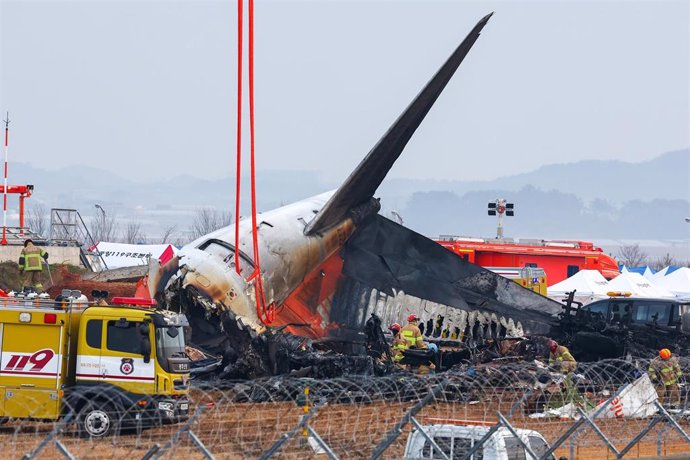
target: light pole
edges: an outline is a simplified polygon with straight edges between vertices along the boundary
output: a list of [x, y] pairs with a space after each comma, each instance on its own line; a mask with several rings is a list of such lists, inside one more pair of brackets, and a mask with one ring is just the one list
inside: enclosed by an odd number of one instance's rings
[[103, 218], [105, 221], [106, 214], [103, 208], [99, 204], [95, 204], [95, 208], [101, 211], [102, 213]]
[[514, 216], [514, 203], [507, 203], [505, 199], [500, 198], [492, 202], [488, 203], [488, 215], [493, 216], [498, 215], [498, 221], [497, 234], [496, 239], [503, 239], [503, 216]]

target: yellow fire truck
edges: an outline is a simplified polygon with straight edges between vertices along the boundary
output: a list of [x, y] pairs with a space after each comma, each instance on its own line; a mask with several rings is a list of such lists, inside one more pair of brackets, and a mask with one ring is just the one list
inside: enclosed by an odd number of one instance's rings
[[0, 422], [14, 419], [53, 420], [70, 415], [75, 419], [79, 435], [89, 437], [103, 437], [117, 432], [124, 427], [143, 427], [178, 421], [187, 417], [189, 406], [188, 394], [190, 361], [185, 351], [183, 327], [189, 324], [183, 315], [155, 309], [155, 302], [145, 299], [115, 297], [109, 306], [90, 305], [79, 291], [67, 291], [54, 300], [33, 300], [8, 297], [0, 298]]

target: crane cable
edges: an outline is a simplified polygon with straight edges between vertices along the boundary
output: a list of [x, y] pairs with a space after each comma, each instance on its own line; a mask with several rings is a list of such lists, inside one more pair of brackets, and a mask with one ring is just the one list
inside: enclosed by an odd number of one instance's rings
[[[250, 184], [252, 223], [252, 234], [254, 265], [254, 271], [245, 279], [248, 283], [254, 281], [256, 309], [257, 315], [262, 324], [267, 325], [273, 322], [275, 315], [275, 307], [273, 303], [267, 306], [264, 292], [259, 253], [255, 177], [255, 139], [254, 104], [254, 0], [248, 0], [248, 77], [249, 99], [250, 147]], [[242, 94], [242, 81], [243, 59], [242, 51], [243, 43], [243, 0], [238, 0], [238, 54], [237, 107], [237, 135], [236, 184], [236, 194], [235, 243], [235, 258], [236, 272], [240, 275], [239, 232], [241, 164], [242, 152], [241, 142]]]

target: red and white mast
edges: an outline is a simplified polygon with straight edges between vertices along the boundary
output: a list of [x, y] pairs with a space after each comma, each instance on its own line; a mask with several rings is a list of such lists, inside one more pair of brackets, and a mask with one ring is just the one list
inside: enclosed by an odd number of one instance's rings
[[0, 241], [0, 245], [7, 245], [6, 233], [7, 217], [7, 200], [8, 184], [7, 180], [8, 174], [8, 138], [9, 114], [8, 112], [5, 121], [5, 133], [4, 156], [4, 177], [3, 200], [3, 217], [2, 240]]

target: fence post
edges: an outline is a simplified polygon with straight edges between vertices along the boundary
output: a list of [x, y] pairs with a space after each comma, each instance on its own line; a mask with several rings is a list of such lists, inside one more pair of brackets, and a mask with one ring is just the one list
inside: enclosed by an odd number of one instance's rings
[[444, 380], [430, 391], [425, 397], [406, 412], [403, 417], [387, 435], [385, 439], [378, 445], [369, 460], [375, 460], [381, 457], [383, 453], [395, 440], [402, 432], [402, 428], [410, 422], [412, 417], [417, 414], [420, 410], [436, 397], [436, 395], [444, 389], [448, 381]]
[[318, 434], [311, 426], [307, 425], [307, 431], [317, 442], [320, 446], [324, 449], [331, 460], [338, 460], [337, 456], [330, 447]]
[[599, 437], [604, 441], [608, 448], [614, 452], [618, 456], [620, 456], [620, 452], [616, 448], [609, 440], [606, 436], [601, 430], [596, 423], [593, 422], [581, 408], [576, 409], [580, 415], [592, 428]]
[[505, 418], [500, 412], [497, 412], [497, 416], [505, 428], [509, 430], [519, 443], [524, 447], [526, 451], [534, 460], [538, 460], [538, 457], [526, 443], [520, 438], [518, 434], [509, 422]]
[[[166, 450], [170, 448], [179, 441], [179, 439], [183, 433], [187, 432], [191, 433], [191, 427], [207, 408], [212, 407], [211, 405], [199, 405], [193, 416], [175, 433], [165, 445], [161, 447], [157, 443], [146, 452], [142, 458], [142, 460], [147, 460], [151, 458], [159, 459], [164, 454]], [[213, 459], [213, 457], [210, 453], [196, 436], [190, 436], [194, 445], [201, 450], [204, 455], [208, 458]]]
[[321, 407], [326, 404], [322, 401], [321, 403], [314, 405], [308, 413], [302, 416], [300, 422], [291, 430], [285, 433], [266, 451], [261, 455], [260, 460], [266, 460], [270, 458], [281, 448], [284, 443], [294, 436], [298, 432], [306, 427], [310, 419], [316, 415]]
[[[550, 455], [567, 439], [573, 435], [573, 432], [585, 421], [582, 417], [578, 420], [556, 441], [551, 446], [539, 459], [545, 459]], [[620, 386], [617, 391], [605, 401], [593, 415], [591, 419], [592, 420], [599, 416], [622, 391], [625, 388], [630, 384]], [[574, 440], [579, 435], [579, 431], [577, 431], [571, 440], [570, 445], [570, 456], [571, 460], [575, 459], [575, 445]], [[582, 413], [581, 409], [577, 409]], [[587, 420], [593, 423], [588, 418]]]
[[[32, 452], [23, 456], [21, 460], [29, 460], [34, 459], [51, 440], [56, 437], [60, 430], [66, 425], [71, 422], [74, 417], [74, 412], [69, 412], [54, 428], [39, 444]], [[70, 459], [73, 458], [65, 446], [61, 444], [57, 439], [56, 444], [60, 452], [66, 457]]]
[[432, 436], [429, 435], [421, 424], [412, 416], [411, 421], [412, 423], [430, 443], [434, 450], [440, 454], [444, 460], [450, 460], [447, 455], [438, 445], [435, 441]]
[[677, 422], [666, 410], [661, 403], [657, 400], [655, 404], [659, 410], [672, 425], [685, 439], [690, 444], [690, 438], [688, 435]]
[[658, 416], [651, 420], [647, 427], [646, 427], [636, 436], [633, 439], [628, 445], [623, 448], [617, 456], [617, 458], [621, 458], [633, 447], [658, 423], [664, 418]]

